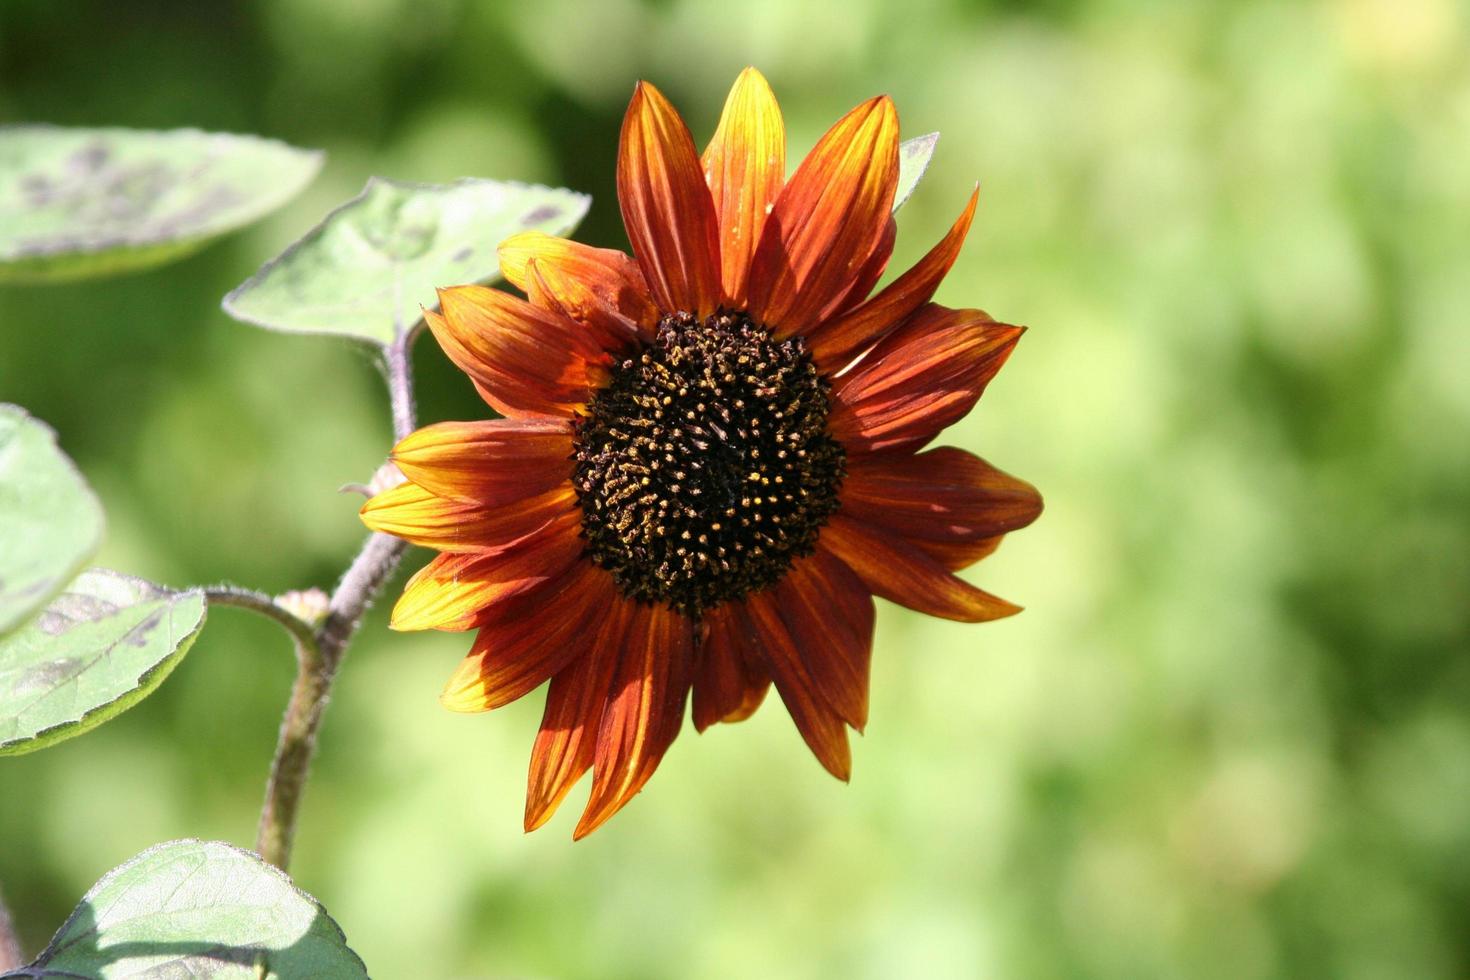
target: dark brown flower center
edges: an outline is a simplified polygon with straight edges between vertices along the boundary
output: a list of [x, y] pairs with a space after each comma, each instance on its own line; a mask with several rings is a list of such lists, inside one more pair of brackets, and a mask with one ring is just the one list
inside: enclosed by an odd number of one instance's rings
[[701, 321], [686, 312], [663, 318], [652, 342], [614, 368], [611, 382], [594, 396], [576, 429], [574, 483], [583, 513], [582, 525], [591, 559], [611, 572], [625, 595], [642, 600], [663, 601], [690, 615], [776, 583], [796, 558], [811, 552], [820, 529], [837, 506], [846, 461], [843, 447], [827, 434], [828, 384], [813, 365], [800, 338], [778, 340], [744, 314], [720, 312]]

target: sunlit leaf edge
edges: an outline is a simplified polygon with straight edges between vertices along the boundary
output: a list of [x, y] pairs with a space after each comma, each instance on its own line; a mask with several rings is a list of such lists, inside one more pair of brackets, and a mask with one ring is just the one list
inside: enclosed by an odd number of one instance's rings
[[189, 847], [222, 849], [255, 865], [257, 871], [274, 876], [298, 897], [313, 906], [333, 931], [333, 937], [366, 977], [366, 965], [348, 943], [345, 932], [319, 900], [299, 887], [288, 874], [265, 861], [256, 853], [225, 842], [191, 838], [182, 838], [153, 845], [108, 871], [88, 889], [42, 951], [26, 968], [0, 976], [0, 980], [27, 978], [62, 977], [71, 975], [47, 970], [44, 963], [59, 954], [58, 945], [95, 895], [101, 894], [114, 880], [166, 850]]
[[0, 621], [0, 640], [28, 624], [82, 572], [101, 546], [105, 531], [105, 512], [98, 497], [70, 456], [61, 449], [58, 434], [52, 426], [31, 414], [23, 406], [0, 401], [0, 413], [16, 412], [20, 418], [20, 424], [33, 423], [47, 435], [57, 455], [75, 478], [85, 497], [89, 502], [97, 524], [97, 531], [92, 545], [77, 556], [57, 578], [57, 583], [53, 589], [38, 594], [28, 610], [7, 625]]
[[25, 258], [8, 261], [0, 260], [0, 285], [39, 286], [113, 277], [143, 271], [185, 258], [204, 248], [217, 238], [236, 229], [230, 229], [223, 232], [151, 245], [127, 246], [102, 251], [61, 253], [54, 256]]

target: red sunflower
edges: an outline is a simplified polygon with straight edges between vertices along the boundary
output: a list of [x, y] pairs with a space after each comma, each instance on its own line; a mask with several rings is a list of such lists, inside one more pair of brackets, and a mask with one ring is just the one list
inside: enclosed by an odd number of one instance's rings
[[785, 181], [784, 127], [766, 79], [748, 68], [732, 87], [717, 132], [701, 159], [681, 117], [652, 85], [637, 86], [623, 124], [617, 169], [618, 194], [633, 256], [532, 232], [501, 245], [502, 272], [528, 299], [474, 285], [441, 290], [441, 314], [424, 314], [438, 342], [503, 419], [431, 424], [400, 442], [392, 456], [408, 482], [371, 499], [361, 511], [367, 526], [443, 552], [410, 580], [392, 615], [394, 629], [478, 630], [472, 649], [441, 695], [446, 707], [466, 712], [497, 708], [551, 682], [530, 768], [525, 827], [540, 827], [589, 767], [593, 786], [575, 837], [594, 830], [640, 791], [681, 729], [688, 700], [696, 729], [750, 717], [773, 684], [813, 754], [838, 779], [850, 776], [847, 729], [866, 725], [874, 594], [934, 616], [975, 623], [1019, 610], [951, 574], [990, 554], [1004, 534], [1033, 522], [1042, 506], [1034, 488], [958, 448], [920, 449], [972, 408], [1024, 329], [929, 302], [971, 225], [975, 195], [948, 233], [916, 266], [870, 297], [893, 250], [899, 119], [889, 97], [871, 98], [840, 119]]

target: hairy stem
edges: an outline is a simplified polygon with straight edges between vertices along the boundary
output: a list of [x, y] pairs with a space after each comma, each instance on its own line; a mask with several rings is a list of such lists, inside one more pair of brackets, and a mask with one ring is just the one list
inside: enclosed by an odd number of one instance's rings
[[[288, 865], [300, 806], [320, 726], [336, 673], [367, 609], [390, 578], [407, 546], [405, 541], [376, 532], [369, 536], [330, 597], [328, 615], [308, 641], [297, 635], [298, 672], [279, 733], [258, 830], [256, 850], [268, 862], [285, 871]], [[384, 369], [390, 395], [395, 437], [402, 440], [416, 425], [409, 350], [414, 332], [400, 332], [395, 342], [385, 349]]]
[[406, 332], [399, 330], [395, 342], [385, 348], [383, 368], [389, 391], [395, 441], [402, 440], [415, 429], [415, 403], [412, 379], [411, 348], [418, 331], [416, 327]]
[[21, 966], [24, 962], [22, 950], [8, 908], [0, 895], [0, 971], [12, 970]]
[[208, 604], [230, 606], [250, 610], [275, 621], [290, 633], [299, 645], [317, 647], [316, 633], [312, 625], [276, 603], [272, 597], [257, 591], [225, 585], [203, 590]]
[[266, 860], [280, 869], [287, 870], [299, 806], [330, 681], [323, 668], [320, 652], [297, 643], [298, 672], [281, 726], [257, 833], [256, 851]]

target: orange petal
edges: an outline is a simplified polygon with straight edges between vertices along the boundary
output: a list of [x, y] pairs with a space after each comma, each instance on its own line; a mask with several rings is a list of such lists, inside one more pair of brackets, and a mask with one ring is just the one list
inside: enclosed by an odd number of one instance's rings
[[469, 653], [441, 692], [440, 702], [452, 711], [471, 712], [490, 710], [511, 703], [539, 686], [587, 652], [618, 593], [611, 575], [586, 560], [575, 563], [569, 571], [553, 584], [499, 605], [490, 621], [482, 627]]
[[966, 568], [993, 553], [1004, 539], [1004, 534], [993, 537], [977, 539], [972, 541], [930, 541], [918, 542], [924, 551], [934, 558], [947, 570], [954, 571]]
[[556, 313], [546, 311], [501, 291], [478, 286], [459, 286], [438, 290], [443, 316], [426, 311], [425, 319], [447, 356], [476, 383], [477, 388], [495, 409], [508, 417], [568, 416], [588, 400], [590, 389], [605, 382], [608, 356], [582, 324]]
[[[869, 256], [851, 287], [836, 305], [831, 313], [833, 317], [839, 316], [867, 299], [873, 288], [881, 278], [891, 257], [896, 239], [897, 229], [896, 221], [890, 217], [883, 234], [874, 250]], [[820, 324], [813, 328], [813, 335], [826, 328]]]
[[[526, 273], [528, 301], [539, 308], [565, 316], [582, 324], [601, 349], [615, 356], [622, 355], [635, 345], [643, 329], [632, 320], [623, 316], [596, 296], [589, 296], [582, 299], [580, 312], [576, 314], [563, 303], [557, 292], [558, 287], [549, 283], [536, 259], [528, 260]], [[560, 289], [564, 295], [567, 291], [564, 283]]]
[[579, 521], [574, 513], [535, 533], [501, 554], [447, 553], [435, 557], [409, 580], [392, 612], [390, 628], [402, 631], [430, 629], [465, 630], [481, 627], [496, 612], [498, 605], [562, 577], [583, 552]]
[[978, 310], [953, 310], [930, 303], [876, 345], [852, 369], [834, 380], [829, 430], [851, 453], [917, 448], [969, 412], [1012, 351], [1024, 328], [1000, 324]]
[[812, 687], [845, 723], [860, 731], [865, 727], [868, 709], [869, 670], [875, 613], [870, 591], [844, 563], [820, 547], [814, 554], [797, 560], [771, 594], [774, 604], [787, 628]]
[[850, 460], [842, 488], [842, 512], [848, 516], [893, 533], [925, 551], [950, 569], [957, 568], [956, 561], [972, 562], [993, 550], [1002, 534], [1030, 525], [1042, 511], [1041, 497], [1032, 485], [1000, 471], [969, 452], [951, 447], [943, 447], [911, 456], [901, 454], [861, 455]]
[[750, 313], [758, 320], [774, 328], [780, 337], [805, 332], [829, 314], [848, 293], [883, 236], [888, 223], [897, 180], [898, 117], [892, 101], [885, 96], [869, 100], [850, 112], [827, 132], [801, 164], [776, 200], [752, 259], [748, 289]]
[[477, 502], [491, 508], [518, 499], [543, 493], [571, 479], [572, 430], [567, 420], [499, 419], [466, 422], [443, 422], [421, 428], [397, 444], [390, 457], [407, 479], [436, 495]]
[[716, 722], [737, 722], [750, 717], [763, 701], [771, 682], [761, 667], [759, 655], [753, 648], [754, 638], [739, 628], [744, 623], [731, 616], [727, 602], [706, 612], [702, 623], [703, 637], [696, 651], [692, 703], [692, 715], [696, 729], [701, 732]]
[[970, 227], [978, 199], [978, 186], [964, 210], [944, 238], [910, 269], [862, 305], [817, 327], [808, 340], [808, 346], [819, 369], [831, 373], [846, 365], [859, 353], [898, 325], [930, 300], [955, 261]]
[[627, 642], [614, 676], [612, 693], [601, 718], [595, 755], [593, 788], [586, 808], [573, 836], [577, 840], [592, 832], [626, 804], [649, 779], [681, 728], [690, 682], [690, 664], [692, 657], [692, 624], [687, 618], [663, 605], [639, 604], [627, 634]]
[[621, 251], [599, 248], [533, 231], [516, 234], [502, 242], [499, 248], [501, 270], [507, 280], [529, 295], [533, 291], [529, 268], [533, 262], [540, 274], [545, 294], [572, 318], [605, 327], [610, 313], [615, 317], [612, 324], [622, 329], [622, 320], [633, 322], [650, 337], [660, 318], [636, 261]]
[[744, 308], [750, 264], [771, 204], [777, 199], [785, 177], [785, 130], [779, 107], [767, 81], [754, 67], [747, 67], [738, 77], [727, 98], [716, 133], [702, 156], [703, 169], [718, 215], [724, 301], [729, 307]]
[[360, 512], [361, 520], [371, 529], [396, 536], [412, 543], [448, 552], [479, 552], [503, 550], [527, 535], [544, 528], [555, 519], [579, 514], [572, 485], [568, 482], [548, 492], [493, 507], [486, 507], [475, 502], [437, 496], [414, 483], [405, 483], [375, 496], [366, 502]]
[[919, 548], [890, 533], [839, 513], [833, 515], [821, 533], [820, 544], [846, 563], [873, 593], [920, 612], [939, 617], [966, 622], [980, 622], [1012, 615], [1020, 611], [1019, 607], [972, 586], [951, 574], [935, 559]]
[[540, 729], [531, 754], [524, 824], [527, 833], [546, 823], [571, 788], [592, 765], [600, 722], [636, 606], [627, 600], [615, 600], [598, 628], [590, 650], [551, 679]]
[[690, 133], [674, 108], [653, 85], [641, 81], [636, 88], [623, 122], [617, 168], [617, 187], [625, 228], [655, 304], [665, 313], [685, 311], [703, 316], [714, 312], [720, 301], [720, 259], [716, 213]]
[[818, 693], [816, 684], [809, 675], [794, 641], [769, 591], [750, 594], [743, 603], [731, 603], [732, 613], [746, 621], [744, 627], [755, 635], [755, 643], [782, 699], [798, 730], [820, 763], [837, 778], [847, 782], [851, 772], [851, 758], [845, 726], [828, 702]]

